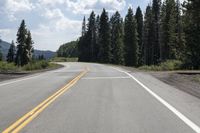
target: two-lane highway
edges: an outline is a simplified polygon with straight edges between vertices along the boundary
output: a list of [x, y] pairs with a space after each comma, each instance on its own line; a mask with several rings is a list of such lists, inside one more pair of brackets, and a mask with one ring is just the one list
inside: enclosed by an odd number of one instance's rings
[[[61, 133], [65, 132], [70, 133], [191, 133], [200, 132], [198, 125], [200, 124], [199, 111], [189, 111], [188, 107], [195, 109], [200, 109], [199, 100], [181, 91], [175, 98], [173, 95], [173, 89], [168, 92], [169, 87], [165, 89], [164, 85], [158, 81], [149, 78], [146, 84], [147, 79], [141, 78], [141, 74], [137, 73], [134, 76], [124, 70], [104, 65], [84, 63], [63, 63], [66, 67], [61, 69], [47, 72], [29, 77], [3, 82], [0, 83], [0, 131], [3, 131], [25, 115], [27, 113], [38, 106], [42, 102], [46, 100], [61, 89], [66, 85], [70, 86], [58, 96], [50, 103], [45, 106], [43, 110], [19, 129], [21, 132], [32, 133]], [[188, 98], [192, 104], [185, 102], [185, 98]], [[171, 101], [174, 97], [177, 101]], [[163, 87], [163, 91], [158, 90]], [[11, 131], [15, 131], [16, 127]], [[145, 83], [143, 85], [143, 79]]]

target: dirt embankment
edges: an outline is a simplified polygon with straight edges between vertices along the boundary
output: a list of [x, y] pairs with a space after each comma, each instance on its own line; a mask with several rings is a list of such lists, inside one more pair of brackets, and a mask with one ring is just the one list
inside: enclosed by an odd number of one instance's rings
[[151, 76], [152, 75], [158, 79], [166, 83], [175, 87], [176, 88], [186, 92], [190, 94], [199, 98], [200, 98], [200, 72], [186, 72], [182, 71], [184, 72], [150, 72]]
[[135, 68], [131, 67], [121, 66], [119, 66], [129, 71], [134, 72], [143, 72], [149, 74], [162, 81], [172, 86], [173, 86], [178, 89], [188, 93], [196, 97], [200, 98], [200, 71], [163, 71], [165, 72], [159, 71], [145, 71], [139, 70]]

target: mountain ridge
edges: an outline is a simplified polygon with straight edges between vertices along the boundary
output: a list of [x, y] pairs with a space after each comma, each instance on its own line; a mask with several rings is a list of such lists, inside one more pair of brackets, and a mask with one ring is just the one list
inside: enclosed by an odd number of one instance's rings
[[[56, 54], [57, 53], [49, 50], [40, 50], [34, 49], [34, 56], [37, 57], [40, 55], [44, 55], [44, 58], [47, 59], [53, 58]], [[0, 49], [3, 55], [3, 59], [6, 59], [7, 54], [11, 44], [5, 41], [0, 39]]]

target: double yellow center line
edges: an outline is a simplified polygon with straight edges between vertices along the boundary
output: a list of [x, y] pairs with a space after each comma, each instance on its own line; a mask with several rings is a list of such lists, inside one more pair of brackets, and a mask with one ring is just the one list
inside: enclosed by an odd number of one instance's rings
[[73, 79], [67, 84], [56, 92], [41, 103], [29, 112], [23, 116], [18, 120], [2, 132], [3, 133], [17, 133], [22, 129], [36, 117], [49, 105], [53, 102], [61, 95], [65, 92], [71, 87], [77, 83], [77, 81], [79, 81], [81, 77], [82, 77], [89, 71], [88, 68], [82, 72], [76, 77]]

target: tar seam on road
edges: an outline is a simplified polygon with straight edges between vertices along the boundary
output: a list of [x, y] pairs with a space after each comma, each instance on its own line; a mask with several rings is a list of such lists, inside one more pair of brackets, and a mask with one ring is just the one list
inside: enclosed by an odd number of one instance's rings
[[89, 70], [88, 68], [84, 71], [83, 71], [77, 76], [68, 83], [63, 87], [56, 92], [41, 103], [29, 112], [23, 116], [10, 126], [1, 133], [17, 133], [21, 130], [36, 117], [47, 107], [53, 102], [60, 96], [65, 92], [79, 81]]
[[127, 74], [129, 76], [134, 80], [148, 92], [161, 103], [171, 111], [178, 117], [186, 124], [197, 133], [200, 133], [200, 127], [193, 122], [188, 118], [185, 116], [174, 107], [167, 102], [155, 93], [141, 82], [132, 75], [131, 74], [127, 72], [114, 67], [111, 67], [114, 69], [120, 72]]

